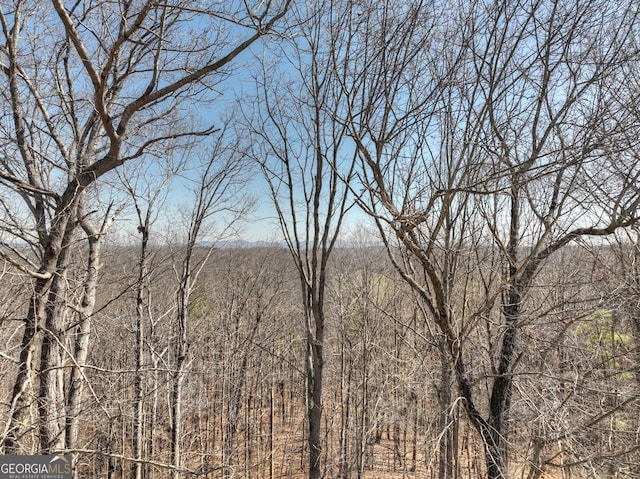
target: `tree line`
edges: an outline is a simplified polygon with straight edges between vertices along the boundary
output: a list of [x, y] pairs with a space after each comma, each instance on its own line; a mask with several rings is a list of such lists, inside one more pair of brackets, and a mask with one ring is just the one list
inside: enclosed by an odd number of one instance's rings
[[[2, 286], [3, 390], [0, 442], [4, 454], [72, 452], [77, 476], [136, 477], [199, 475], [221, 477], [370, 477], [380, 467], [401, 477], [563, 477], [574, 474], [598, 477], [632, 477], [638, 465], [638, 394], [640, 361], [637, 276], [640, 166], [638, 160], [638, 6], [634, 1], [405, 1], [230, 2], [82, 1], [72, 4], [15, 0], [0, 8], [2, 102], [0, 176]], [[259, 249], [219, 248], [217, 240], [231, 236], [250, 218], [256, 203], [271, 204], [282, 247]], [[258, 174], [265, 187], [254, 195], [246, 185]], [[354, 233], [352, 215], [367, 217], [360, 233]]]

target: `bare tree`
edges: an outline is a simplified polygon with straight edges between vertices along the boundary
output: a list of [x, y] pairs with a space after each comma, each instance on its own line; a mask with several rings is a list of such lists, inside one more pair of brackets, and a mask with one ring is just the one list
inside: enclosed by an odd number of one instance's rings
[[[151, 300], [150, 285], [152, 280], [153, 268], [152, 228], [157, 222], [158, 216], [167, 195], [167, 185], [180, 167], [168, 164], [161, 168], [158, 178], [148, 174], [144, 177], [125, 168], [117, 173], [123, 188], [131, 199], [137, 222], [137, 232], [140, 236], [139, 255], [137, 261], [137, 277], [135, 283], [135, 371], [133, 381], [133, 411], [132, 456], [135, 461], [132, 466], [134, 479], [143, 478], [145, 435], [145, 429], [154, 429], [145, 422], [146, 375], [144, 371], [151, 361], [148, 352], [150, 339], [148, 335], [153, 317], [150, 305]], [[156, 383], [154, 390], [158, 388]], [[154, 164], [148, 165], [153, 168]]]
[[283, 41], [275, 55], [276, 61], [285, 61], [282, 70], [274, 71], [273, 56], [268, 56], [258, 79], [259, 95], [259, 108], [247, 113], [247, 121], [255, 136], [253, 156], [260, 165], [267, 183], [283, 236], [298, 271], [302, 297], [302, 311], [306, 348], [305, 366], [307, 439], [309, 450], [309, 479], [322, 477], [322, 443], [323, 383], [326, 312], [325, 307], [326, 292], [329, 279], [329, 259], [337, 242], [345, 215], [352, 204], [348, 189], [343, 181], [349, 182], [353, 169], [353, 154], [345, 140], [346, 128], [333, 120], [341, 106], [342, 94], [326, 68], [333, 47], [326, 28], [340, 28], [333, 22], [342, 21], [342, 6], [335, 2], [329, 1], [296, 8], [293, 17], [300, 27], [300, 33], [287, 41]]
[[[477, 4], [462, 11], [453, 4], [444, 9], [422, 2], [408, 3], [402, 9], [390, 3], [357, 6], [352, 29], [352, 53], [336, 58], [334, 70], [340, 75], [349, 107], [344, 120], [358, 149], [364, 189], [370, 194], [362, 206], [377, 222], [381, 234], [400, 273], [418, 293], [442, 335], [468, 417], [484, 443], [488, 478], [508, 477], [507, 434], [520, 332], [528, 320], [526, 304], [537, 274], [553, 254], [581, 238], [607, 235], [637, 222], [640, 197], [635, 183], [640, 172], [635, 164], [634, 143], [629, 141], [629, 117], [614, 99], [621, 98], [621, 65], [636, 64], [636, 49], [632, 37], [638, 8], [631, 2], [609, 8], [608, 4], [595, 1], [561, 5], [555, 2]], [[471, 377], [468, 335], [482, 322], [486, 327], [488, 397], [485, 412]], [[479, 286], [482, 296], [464, 304], [454, 300], [451, 287], [472, 283], [458, 272], [462, 255], [480, 257], [488, 250], [494, 259], [492, 269], [480, 268], [472, 281]], [[397, 255], [395, 244], [409, 256]]]
[[[189, 214], [186, 237], [176, 256], [180, 263], [175, 266], [178, 285], [176, 293], [176, 311], [175, 326], [172, 349], [175, 362], [172, 376], [171, 455], [175, 478], [179, 478], [182, 452], [183, 392], [186, 376], [194, 354], [190, 347], [190, 312], [192, 308], [191, 295], [198, 278], [221, 238], [225, 236], [229, 229], [238, 228], [240, 219], [246, 216], [252, 205], [251, 198], [243, 194], [242, 190], [247, 181], [248, 173], [246, 162], [238, 160], [239, 155], [233, 142], [225, 135], [229, 130], [225, 128], [217, 134], [209, 157], [204, 159], [202, 167], [195, 169], [199, 177], [194, 180], [193, 193], [193, 208]], [[215, 220], [217, 224], [211, 224]]]
[[[28, 220], [16, 214], [4, 229], [31, 251], [16, 250], [2, 255], [33, 280], [33, 292], [25, 318], [20, 361], [2, 440], [4, 452], [63, 450], [65, 446], [64, 407], [65, 388], [63, 363], [69, 321], [66, 289], [70, 247], [80, 240], [87, 242], [90, 251], [102, 231], [84, 226], [84, 238], [78, 238], [78, 227], [100, 217], [89, 204], [88, 193], [111, 171], [144, 155], [161, 155], [211, 131], [211, 125], [201, 125], [184, 115], [184, 110], [192, 101], [212, 99], [213, 85], [229, 74], [237, 56], [266, 34], [285, 13], [290, 3], [262, 3], [254, 8], [239, 2], [219, 10], [186, 2], [79, 2], [68, 8], [60, 1], [32, 2], [20, 0], [1, 7], [0, 24], [2, 31], [2, 101], [8, 114], [2, 126], [3, 141], [1, 183], [7, 197], [20, 199]], [[37, 390], [39, 417], [36, 425], [29, 418], [31, 387]], [[24, 435], [33, 425], [39, 429], [39, 445], [31, 444]], [[39, 349], [40, 365], [33, 363]], [[93, 265], [85, 273], [91, 277]], [[194, 29], [196, 21], [203, 28]]]

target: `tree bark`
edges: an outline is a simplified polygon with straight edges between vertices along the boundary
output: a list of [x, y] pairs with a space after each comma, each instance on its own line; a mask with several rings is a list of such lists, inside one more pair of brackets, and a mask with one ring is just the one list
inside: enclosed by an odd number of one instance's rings
[[136, 371], [134, 376], [133, 439], [132, 449], [133, 457], [138, 460], [133, 465], [133, 479], [143, 479], [143, 465], [141, 461], [143, 455], [144, 439], [144, 426], [143, 375], [145, 332], [145, 308], [148, 292], [148, 247], [150, 223], [148, 209], [144, 222], [139, 229], [142, 234], [140, 249], [140, 256], [138, 264], [138, 282], [136, 288], [136, 322], [135, 326], [136, 336]]
[[[46, 447], [64, 445], [63, 426], [57, 422], [64, 418], [59, 402], [60, 386], [56, 378], [60, 370], [52, 362], [60, 355], [56, 345], [53, 352], [50, 346], [54, 339], [51, 334], [64, 329], [60, 327], [60, 312], [55, 305], [60, 300], [56, 294], [63, 291], [60, 274], [64, 274], [64, 239], [72, 233], [72, 228], [67, 228], [70, 218], [67, 213], [56, 216], [55, 226], [50, 233], [33, 291], [22, 337], [20, 361], [11, 399], [10, 419], [7, 423], [3, 445], [5, 454], [15, 454], [20, 451], [33, 452], [20, 444], [28, 419], [31, 405], [27, 391], [28, 386], [35, 387], [34, 383], [37, 376], [34, 361], [34, 354], [37, 349], [41, 350], [40, 366], [41, 376], [45, 378], [38, 388], [39, 403], [38, 408], [41, 422], [40, 435], [40, 445]], [[69, 209], [74, 209], [74, 202], [64, 203]], [[48, 330], [46, 343], [44, 337], [43, 326]], [[52, 401], [51, 406], [45, 403], [50, 397]], [[59, 205], [58, 211], [66, 210]]]
[[172, 475], [173, 479], [179, 479], [180, 475], [179, 469], [181, 465], [181, 458], [182, 450], [181, 446], [183, 417], [182, 418], [183, 384], [185, 377], [185, 370], [188, 364], [187, 358], [188, 352], [188, 333], [187, 329], [188, 323], [188, 310], [190, 291], [190, 265], [192, 250], [191, 245], [189, 245], [181, 282], [178, 294], [177, 334], [174, 352], [176, 360], [172, 380], [173, 384], [172, 399], [171, 444], [171, 463], [175, 468]]
[[306, 363], [307, 385], [307, 413], [309, 433], [308, 437], [309, 455], [309, 479], [321, 479], [321, 461], [323, 449], [321, 435], [321, 431], [323, 407], [322, 389], [324, 360], [323, 353], [324, 327], [324, 318], [320, 307], [315, 306], [308, 320], [309, 330], [307, 334], [307, 359]]
[[59, 259], [59, 266], [55, 276], [53, 284], [48, 294], [49, 298], [47, 306], [45, 325], [40, 354], [40, 387], [38, 401], [40, 420], [40, 450], [44, 455], [63, 448], [65, 443], [64, 379], [63, 356], [62, 346], [65, 342], [65, 331], [67, 323], [66, 297], [67, 291], [66, 256], [66, 248]]

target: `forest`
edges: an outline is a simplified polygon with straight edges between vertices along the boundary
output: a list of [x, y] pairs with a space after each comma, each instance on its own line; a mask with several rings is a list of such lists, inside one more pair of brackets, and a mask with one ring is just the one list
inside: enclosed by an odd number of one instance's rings
[[640, 4], [635, 0], [234, 0], [219, 2], [200, 0], [2, 0], [0, 10], [0, 452], [5, 455], [69, 454], [76, 478], [347, 478], [513, 479], [640, 478]]

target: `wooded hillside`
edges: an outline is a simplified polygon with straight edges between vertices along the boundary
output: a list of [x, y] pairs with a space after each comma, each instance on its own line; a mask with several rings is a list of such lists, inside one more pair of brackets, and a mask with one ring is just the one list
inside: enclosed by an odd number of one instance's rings
[[[309, 479], [365, 477], [510, 478], [639, 477], [640, 461], [640, 4], [635, 0], [512, 1], [424, 0], [277, 0], [208, 2], [204, 0], [13, 0], [0, 3], [0, 336], [1, 390], [0, 451], [5, 454], [72, 454], [76, 477], [305, 477]], [[261, 247], [238, 248], [249, 240], [266, 241]]]
[[[391, 266], [382, 247], [356, 246], [336, 250], [327, 294], [322, 473], [324, 477], [479, 477], [485, 472], [482, 443], [467, 417], [450, 368], [444, 338], [433, 326], [428, 312]], [[571, 247], [538, 275], [523, 321], [518, 325], [521, 338], [514, 363], [512, 408], [505, 424], [512, 477], [634, 477], [640, 458], [638, 447], [638, 324], [631, 308], [637, 300], [638, 286], [634, 284], [637, 249], [631, 246], [599, 247], [590, 251]], [[304, 369], [305, 341], [295, 268], [285, 248], [215, 249], [193, 288], [189, 318], [189, 358], [184, 380], [181, 470], [213, 477], [305, 477], [306, 469]], [[80, 425], [77, 470], [80, 477], [129, 477], [135, 468], [134, 447], [137, 433], [142, 445], [143, 477], [164, 477], [170, 474], [173, 375], [176, 367], [175, 345], [179, 335], [175, 295], [180, 286], [173, 267], [180, 263], [180, 249], [150, 249], [145, 282], [136, 282], [140, 251], [130, 248], [106, 248], [89, 351], [83, 372], [86, 388], [77, 412]], [[457, 324], [469, 369], [470, 384], [480, 411], [488, 410], [499, 344], [492, 339], [498, 326], [498, 306], [466, 324]], [[20, 348], [20, 317], [29, 294], [7, 270], [5, 297], [2, 333], [7, 343], [2, 358], [3, 395], [8, 398]], [[482, 291], [482, 272], [492, 269], [490, 250], [485, 250], [482, 263], [469, 252], [460, 252], [459, 266], [465, 277], [455, 284], [454, 309], [469, 309]], [[23, 453], [39, 449], [35, 430], [22, 435]], [[74, 357], [68, 353], [62, 364], [65, 372], [74, 368]], [[76, 294], [82, 283], [70, 282], [69, 294]], [[200, 248], [195, 254], [199, 261], [209, 252]], [[142, 307], [137, 310], [138, 294], [143, 295]], [[64, 346], [71, 353], [73, 342]]]

